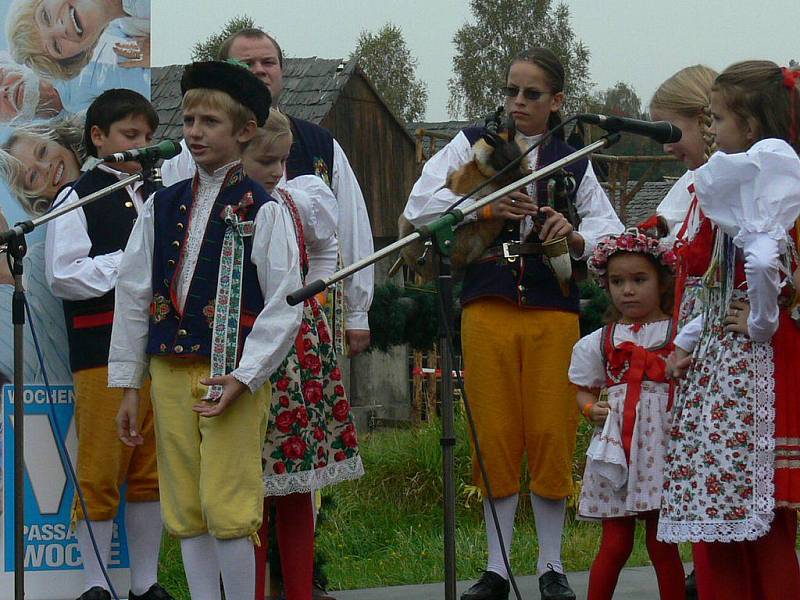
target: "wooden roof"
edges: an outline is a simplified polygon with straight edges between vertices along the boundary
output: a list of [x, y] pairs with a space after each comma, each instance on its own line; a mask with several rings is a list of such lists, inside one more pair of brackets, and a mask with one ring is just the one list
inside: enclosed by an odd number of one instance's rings
[[[357, 66], [354, 61], [345, 61], [341, 59], [323, 59], [312, 57], [310, 58], [289, 58], [285, 60], [283, 80], [284, 85], [280, 105], [281, 109], [292, 116], [320, 124], [332, 108]], [[180, 82], [183, 70], [183, 64], [151, 68], [152, 83], [151, 100], [159, 115], [160, 123], [155, 135], [156, 139], [178, 139], [182, 137], [181, 101]]]
[[[325, 127], [332, 132], [347, 155], [365, 196], [375, 237], [393, 237], [396, 233], [396, 218], [401, 212], [417, 174], [414, 156], [414, 137], [408, 133], [402, 120], [391, 110], [354, 60], [310, 58], [287, 58], [284, 63], [283, 84], [279, 107], [287, 114]], [[151, 101], [159, 115], [160, 123], [155, 135], [156, 139], [182, 139], [182, 127], [180, 81], [183, 64], [152, 68]]]

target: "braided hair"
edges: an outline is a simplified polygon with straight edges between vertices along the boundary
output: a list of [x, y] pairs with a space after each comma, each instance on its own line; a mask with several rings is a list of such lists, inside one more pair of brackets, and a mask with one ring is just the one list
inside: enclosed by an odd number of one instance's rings
[[704, 152], [706, 161], [716, 149], [715, 138], [712, 128], [712, 121], [710, 107], [710, 95], [717, 73], [712, 69], [706, 66], [698, 64], [681, 69], [661, 84], [654, 94], [650, 104], [650, 109], [669, 111], [688, 118], [697, 118], [701, 135], [705, 146]]

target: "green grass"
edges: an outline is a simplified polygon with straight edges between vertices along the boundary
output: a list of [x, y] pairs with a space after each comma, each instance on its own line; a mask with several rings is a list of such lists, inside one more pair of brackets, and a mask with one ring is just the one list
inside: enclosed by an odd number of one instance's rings
[[[330, 581], [329, 589], [351, 589], [443, 581], [443, 518], [439, 427], [435, 422], [416, 429], [378, 432], [362, 437], [361, 449], [367, 473], [362, 479], [330, 488], [324, 492], [325, 516], [318, 531], [317, 546], [325, 560], [325, 571]], [[455, 454], [457, 486], [457, 575], [459, 579], [472, 579], [485, 567], [486, 549], [481, 500], [469, 483], [471, 470], [466, 426], [463, 418], [459, 418]], [[599, 546], [600, 525], [574, 521], [574, 510], [570, 507], [563, 545], [563, 561], [568, 570], [588, 570]], [[530, 503], [527, 496], [521, 496], [512, 551], [512, 567], [517, 575], [530, 575], [536, 571], [537, 541]], [[161, 581], [177, 599], [188, 599], [177, 543], [168, 539], [162, 552]], [[650, 564], [644, 545], [644, 532], [641, 526], [637, 530], [636, 543], [628, 566], [638, 566]], [[583, 469], [583, 458], [590, 435], [589, 426], [581, 424], [574, 469], [577, 480]], [[690, 558], [687, 546], [681, 552], [685, 561]]]

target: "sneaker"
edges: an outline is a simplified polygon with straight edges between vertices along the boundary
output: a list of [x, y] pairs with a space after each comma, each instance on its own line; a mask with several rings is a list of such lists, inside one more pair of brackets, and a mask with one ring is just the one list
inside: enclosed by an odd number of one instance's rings
[[161, 586], [157, 583], [155, 583], [144, 593], [140, 595], [137, 595], [130, 591], [129, 592], [128, 600], [174, 600], [172, 596]]
[[539, 587], [542, 600], [576, 600], [576, 596], [569, 584], [565, 575], [552, 569], [539, 577]]
[[491, 571], [484, 571], [478, 581], [465, 592], [461, 596], [461, 600], [508, 600], [510, 588], [509, 582], [500, 575]]
[[77, 600], [111, 600], [111, 596], [110, 592], [99, 586], [94, 586], [88, 590], [83, 593]]

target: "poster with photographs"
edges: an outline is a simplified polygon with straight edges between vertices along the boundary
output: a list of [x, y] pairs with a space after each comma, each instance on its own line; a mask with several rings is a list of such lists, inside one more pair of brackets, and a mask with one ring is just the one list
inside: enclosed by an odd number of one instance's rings
[[[150, 98], [150, 0], [0, 0], [0, 217], [0, 228], [46, 213], [61, 189], [79, 177], [87, 155], [82, 145], [83, 116], [90, 103], [105, 89], [128, 88]], [[59, 435], [73, 439], [71, 378], [62, 302], [51, 294], [45, 272], [45, 226], [28, 235], [24, 282], [39, 347], [49, 383], [56, 387], [49, 397], [44, 389], [44, 373], [37, 354], [30, 326], [26, 324], [24, 374], [26, 385], [26, 413], [32, 413], [31, 429], [26, 425], [25, 455], [50, 456], [50, 460], [29, 460], [26, 481], [26, 590], [28, 598], [75, 597], [81, 593], [80, 557], [76, 555], [75, 538], [68, 533], [73, 487], [66, 474], [66, 466], [53, 445]], [[13, 423], [7, 410], [13, 406], [13, 395], [7, 386], [3, 392], [2, 446], [2, 537], [0, 573], [0, 599], [13, 597], [13, 543], [11, 509], [13, 479], [9, 473]], [[13, 378], [11, 299], [13, 290], [5, 253], [0, 258], [0, 384], [9, 384]], [[116, 566], [128, 566], [124, 540], [115, 535]], [[67, 579], [51, 579], [62, 573]], [[40, 425], [50, 423], [50, 431]]]

